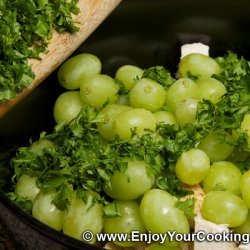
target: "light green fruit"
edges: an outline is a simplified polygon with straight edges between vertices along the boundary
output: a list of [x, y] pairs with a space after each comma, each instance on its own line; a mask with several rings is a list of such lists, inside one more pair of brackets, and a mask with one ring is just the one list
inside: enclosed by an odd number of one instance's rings
[[18, 179], [16, 186], [15, 187], [15, 193], [20, 196], [28, 199], [34, 202], [35, 197], [36, 197], [40, 190], [37, 185], [36, 183], [37, 179], [37, 177], [32, 177], [28, 175], [24, 174]]
[[250, 212], [248, 209], [248, 213], [247, 218], [245, 222], [239, 226], [234, 228], [234, 230], [236, 233], [245, 234], [250, 234]]
[[136, 129], [135, 133], [139, 136], [141, 136], [147, 133], [149, 133], [149, 131], [154, 131], [156, 127], [156, 122], [155, 117], [150, 111], [143, 109], [133, 109], [131, 110], [125, 111], [118, 115], [115, 121], [115, 131], [118, 136], [123, 140], [127, 140], [131, 139], [132, 134], [131, 131], [132, 129]]
[[240, 185], [241, 193], [243, 199], [248, 208], [250, 208], [250, 170], [246, 171], [243, 175], [241, 179]]
[[62, 229], [62, 225], [63, 211], [59, 210], [52, 202], [56, 194], [54, 192], [48, 193], [40, 192], [36, 197], [33, 204], [32, 215], [34, 217], [40, 221], [53, 228], [56, 230], [60, 231]]
[[154, 112], [160, 110], [163, 106], [165, 102], [166, 94], [165, 90], [164, 89], [160, 84], [155, 81], [154, 81], [150, 79], [144, 78], [139, 80], [131, 90], [129, 96], [129, 101], [130, 105], [134, 108], [143, 108], [152, 112]]
[[80, 87], [80, 95], [84, 102], [98, 109], [100, 109], [106, 104], [112, 104], [116, 101], [119, 88], [115, 83], [113, 79], [107, 75], [102, 75], [98, 74], [100, 75], [91, 75], [86, 77], [82, 79]]
[[219, 81], [213, 78], [201, 78], [196, 81], [196, 82], [199, 88], [200, 98], [202, 101], [203, 99], [211, 101], [213, 103], [217, 103], [223, 95], [227, 93], [226, 87]]
[[[119, 216], [111, 218], [105, 218], [104, 221], [104, 225], [103, 229], [104, 233], [112, 234], [117, 233], [130, 235], [132, 231], [139, 231], [139, 233], [143, 233], [145, 232], [145, 228], [142, 222], [140, 217], [139, 206], [137, 202], [132, 200], [130, 201], [114, 201], [116, 207], [119, 214]], [[124, 247], [134, 246], [134, 245], [138, 244], [138, 242], [126, 241], [124, 242], [118, 241], [113, 242], [117, 245]]]
[[189, 233], [189, 225], [186, 217], [183, 211], [175, 207], [177, 200], [176, 198], [165, 191], [158, 189], [151, 189], [143, 195], [140, 205], [140, 213], [143, 223], [147, 230], [153, 233], [165, 233], [168, 231], [175, 231], [178, 233]]
[[96, 243], [96, 238], [95, 234], [100, 233], [103, 227], [103, 209], [102, 205], [98, 203], [93, 201], [93, 196], [88, 195], [85, 202], [84, 200], [74, 198], [68, 208], [64, 211], [63, 216], [63, 232], [68, 235], [79, 240], [83, 240], [82, 235], [85, 231], [91, 231], [94, 235], [93, 240], [86, 242], [92, 244]]
[[234, 194], [230, 192], [226, 191], [210, 191], [205, 197], [202, 207], [202, 214], [204, 218], [213, 222], [217, 224], [226, 224], [230, 227], [237, 227], [243, 224], [247, 220], [248, 209], [246, 205], [242, 199]]
[[119, 68], [116, 73], [115, 78], [116, 79], [120, 81], [121, 81], [125, 88], [125, 89], [130, 90], [134, 87], [135, 83], [141, 78], [143, 74], [143, 70], [141, 68], [131, 65], [124, 65]]
[[222, 161], [218, 162], [214, 162], [211, 166], [209, 171], [207, 175], [203, 181], [203, 188], [206, 193], [207, 193], [214, 190], [223, 190], [231, 192], [235, 194], [235, 195], [239, 195], [240, 193], [240, 183], [242, 174], [238, 167], [236, 167], [233, 163], [225, 161]]
[[168, 111], [158, 111], [154, 113], [153, 113], [155, 117], [156, 121], [156, 123], [162, 123], [172, 125], [174, 125], [176, 129], [178, 129], [179, 125], [176, 118], [174, 114]]
[[54, 111], [53, 109], [54, 118], [57, 123], [64, 122], [69, 123], [72, 119], [76, 117], [82, 108], [85, 104], [80, 95], [80, 91], [67, 91], [58, 96], [54, 105]]
[[198, 101], [197, 99], [189, 98], [188, 98], [181, 102], [177, 105], [175, 115], [178, 122], [181, 127], [183, 127], [187, 124], [192, 124], [195, 120], [197, 111]]
[[112, 104], [105, 107], [105, 108], [101, 110], [100, 115], [104, 115], [103, 116], [104, 121], [102, 122], [97, 123], [97, 128], [99, 132], [106, 140], [110, 140], [114, 138], [115, 134], [115, 121], [117, 116], [123, 112], [124, 112], [133, 108], [129, 106], [114, 104]]
[[178, 105], [178, 104], [182, 102], [188, 98], [192, 98], [197, 99], [199, 98], [199, 89], [197, 85], [193, 80], [186, 78], [180, 78], [170, 86], [167, 92], [166, 97], [166, 104], [174, 114]]
[[205, 152], [199, 149], [190, 149], [190, 150], [183, 152], [179, 159], [178, 159], [175, 167], [175, 171], [177, 176], [179, 180], [186, 184], [190, 185], [194, 185], [200, 183], [206, 176], [210, 168], [210, 162], [208, 157]]
[[212, 58], [208, 56], [202, 54], [196, 53], [192, 53], [182, 58], [179, 64], [179, 71], [181, 76], [184, 77], [188, 77], [190, 72], [193, 75], [200, 77], [210, 77], [215, 74], [219, 74], [221, 71], [221, 69], [218, 63]]
[[203, 150], [209, 157], [211, 162], [222, 161], [226, 160], [232, 153], [234, 149], [233, 142], [234, 142], [234, 138], [228, 133], [227, 132], [222, 130], [217, 130], [219, 131], [212, 132], [207, 135], [201, 142], [199, 146], [199, 149]]
[[30, 151], [31, 151], [36, 154], [40, 156], [43, 154], [44, 150], [44, 149], [48, 148], [52, 148], [54, 145], [55, 144], [51, 141], [47, 139], [43, 138], [35, 142], [30, 146]]
[[110, 180], [110, 186], [106, 185], [104, 189], [107, 194], [111, 197], [115, 199], [122, 200], [130, 200], [138, 198], [151, 188], [154, 182], [154, 176], [147, 171], [149, 167], [145, 161], [128, 160], [128, 164], [125, 173], [121, 173], [117, 171], [114, 173]]
[[58, 79], [60, 84], [65, 88], [69, 90], [75, 90], [80, 88], [81, 81], [83, 77], [94, 74], [99, 74], [101, 71], [101, 63], [99, 59], [95, 56], [91, 54], [86, 53], [82, 53], [82, 54], [77, 55], [70, 58], [66, 61], [63, 63], [58, 72]]

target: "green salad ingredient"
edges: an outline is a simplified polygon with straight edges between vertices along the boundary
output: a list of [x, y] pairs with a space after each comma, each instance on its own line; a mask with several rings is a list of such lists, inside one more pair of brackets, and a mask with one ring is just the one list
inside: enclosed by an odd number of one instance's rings
[[206, 196], [202, 208], [202, 215], [207, 219], [217, 224], [226, 224], [230, 227], [235, 227], [239, 226], [245, 222], [248, 214], [248, 210], [247, 206], [240, 197], [230, 192], [226, 191], [210, 191]]
[[[79, 240], [83, 231], [90, 230], [95, 233], [104, 232], [111, 233], [120, 232], [129, 233], [133, 230], [157, 233], [164, 233], [168, 230], [183, 233], [189, 233], [193, 223], [195, 198], [190, 190], [195, 185], [203, 185], [206, 195], [202, 210], [203, 217], [214, 222], [227, 224], [231, 227], [238, 227], [247, 221], [249, 202], [249, 161], [250, 93], [249, 89], [250, 63], [243, 58], [239, 58], [236, 54], [229, 52], [223, 57], [213, 58], [194, 54], [183, 58], [179, 65], [179, 79], [174, 79], [169, 71], [162, 66], [157, 66], [143, 70], [138, 67], [126, 65], [118, 69], [114, 79], [100, 72], [100, 65], [98, 59], [90, 68], [91, 74], [86, 73], [86, 66], [81, 71], [78, 67], [73, 82], [79, 88], [61, 94], [55, 102], [54, 115], [57, 124], [52, 133], [42, 132], [39, 140], [28, 146], [19, 148], [10, 162], [12, 177], [12, 188], [7, 189], [7, 195], [21, 207], [45, 223]], [[87, 54], [83, 54], [70, 58], [69, 63], [83, 57], [86, 63], [97, 57]], [[178, 243], [167, 241], [161, 249], [178, 249]], [[37, 188], [33, 192], [29, 192], [23, 179], [27, 179], [27, 185], [34, 186], [34, 181]], [[55, 222], [49, 220], [52, 215], [49, 211], [53, 205], [55, 213]], [[120, 246], [132, 246], [131, 242], [114, 242]], [[67, 72], [67, 61], [60, 72]], [[71, 95], [63, 100], [63, 95]], [[72, 113], [67, 107], [72, 107]], [[96, 241], [94, 237], [92, 243]]]
[[1, 0], [0, 5], [0, 89], [0, 103], [13, 98], [31, 83], [35, 76], [28, 62], [29, 58], [39, 59], [40, 53], [46, 53], [46, 48], [48, 44], [49, 40], [52, 36], [52, 31], [55, 30], [59, 32], [74, 32], [79, 31], [70, 14], [78, 14], [79, 12], [77, 5], [78, 0], [72, 0], [68, 1], [64, 0], [10, 0]]

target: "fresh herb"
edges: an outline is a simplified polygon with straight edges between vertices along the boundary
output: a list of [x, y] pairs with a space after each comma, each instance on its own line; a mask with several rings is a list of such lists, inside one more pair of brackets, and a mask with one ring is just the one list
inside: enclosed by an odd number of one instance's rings
[[215, 104], [207, 100], [204, 100], [198, 104], [197, 116], [194, 124], [196, 131], [196, 136], [199, 132], [201, 137], [203, 137], [210, 132], [220, 129], [227, 131], [231, 134], [232, 130], [238, 131], [238, 139], [234, 143], [240, 147], [247, 150], [246, 135], [239, 129], [244, 116], [250, 109], [250, 65], [248, 61], [242, 58], [239, 59], [236, 54], [229, 52], [226, 56], [217, 58], [217, 61], [220, 65], [222, 69], [221, 74], [212, 76], [224, 84], [228, 92]]
[[18, 195], [13, 192], [10, 192], [5, 195], [11, 200], [19, 207], [23, 210], [29, 213], [33, 212], [32, 211], [32, 207], [33, 207], [32, 201], [26, 198], [22, 197]]
[[[236, 131], [238, 136], [234, 140], [226, 143], [234, 145], [240, 150], [247, 150], [247, 137], [240, 129], [241, 121], [250, 108], [249, 83], [247, 79], [250, 74], [249, 63], [243, 59], [239, 59], [230, 53], [226, 57], [218, 59], [222, 69], [221, 74], [213, 76], [221, 81], [227, 88], [227, 93], [215, 104], [207, 100], [199, 101], [196, 119], [193, 124], [188, 124], [181, 128], [177, 128], [173, 125], [158, 123], [156, 131], [137, 137], [135, 131], [132, 131], [133, 138], [128, 141], [122, 141], [117, 137], [108, 142], [103, 139], [97, 129], [97, 123], [103, 121], [104, 117], [90, 107], [86, 105], [76, 118], [68, 124], [58, 124], [53, 133], [47, 135], [42, 132], [41, 137], [53, 142], [53, 147], [45, 148], [42, 154], [37, 155], [28, 147], [23, 147], [18, 150], [15, 157], [11, 161], [11, 169], [14, 173], [12, 180], [14, 185], [22, 174], [38, 177], [37, 184], [42, 191], [47, 192], [54, 190], [56, 194], [53, 203], [62, 210], [66, 209], [72, 198], [73, 192], [76, 191], [78, 198], [84, 199], [88, 191], [96, 194], [95, 200], [104, 204], [106, 214], [111, 217], [117, 215], [117, 211], [103, 190], [103, 185], [109, 185], [110, 179], [116, 170], [124, 174], [128, 165], [122, 160], [126, 158], [142, 160], [148, 163], [148, 174], [155, 176], [155, 187], [165, 190], [178, 197], [182, 197], [193, 192], [184, 188], [175, 173], [175, 166], [176, 162], [183, 152], [192, 148], [197, 148], [201, 142], [209, 133], [221, 130], [229, 132]], [[157, 67], [144, 72], [148, 72], [143, 76], [157, 77], [168, 86], [169, 74], [162, 68]], [[190, 211], [193, 201], [189, 200], [177, 206], [185, 208], [187, 214], [192, 215]], [[237, 163], [236, 163], [242, 171], [249, 169], [249, 163]], [[222, 135], [219, 139], [223, 142], [227, 139]]]
[[111, 218], [121, 216], [118, 210], [115, 202], [110, 202], [112, 203], [108, 203], [104, 208], [104, 212], [106, 217]]
[[193, 197], [191, 198], [189, 198], [183, 201], [179, 201], [176, 203], [176, 207], [182, 210], [183, 210], [183, 211], [187, 217], [192, 218], [194, 218], [195, 215], [194, 212], [195, 198]]
[[54, 30], [61, 32], [67, 31], [72, 33], [78, 31], [78, 29], [72, 19], [71, 14], [76, 14], [80, 12], [77, 6], [78, 0], [73, 0], [69, 1], [63, 0], [57, 0], [53, 1], [45, 0], [1, 0], [0, 7], [0, 91], [0, 102], [2, 102], [13, 98], [31, 83], [35, 76], [28, 62], [29, 57], [39, 59], [40, 52], [46, 53], [46, 48]]
[[160, 84], [167, 90], [171, 84], [175, 81], [171, 76], [170, 72], [162, 66], [157, 66], [144, 70], [144, 72], [142, 78], [148, 78], [157, 82]]
[[[42, 191], [47, 192], [53, 190], [57, 193], [53, 203], [60, 209], [65, 209], [71, 200], [73, 189], [80, 193], [86, 191], [90, 191], [99, 194], [97, 198], [101, 203], [107, 203], [103, 189], [104, 184], [108, 185], [111, 177], [115, 171], [125, 172], [127, 164], [121, 164], [123, 158], [127, 158], [143, 160], [149, 164], [148, 172], [158, 178], [164, 171], [168, 172], [171, 178], [175, 175], [173, 168], [169, 168], [170, 165], [165, 156], [167, 156], [166, 149], [163, 145], [162, 141], [157, 139], [159, 132], [150, 133], [145, 135], [140, 138], [134, 135], [131, 141], [121, 141], [118, 137], [108, 143], [101, 137], [96, 127], [96, 122], [101, 122], [104, 118], [87, 105], [72, 122], [67, 125], [59, 125], [52, 134], [45, 135], [43, 132], [42, 137], [52, 141], [54, 145], [53, 147], [45, 148], [42, 155], [37, 155], [28, 147], [23, 147], [18, 150], [16, 156], [11, 161], [11, 165], [15, 173], [12, 179], [15, 184], [21, 175], [25, 174], [38, 177], [37, 182], [38, 186]], [[163, 188], [171, 193], [182, 196], [187, 194], [181, 186], [181, 184], [175, 177], [176, 181], [168, 179], [169, 185]], [[164, 181], [158, 181], [160, 188]]]

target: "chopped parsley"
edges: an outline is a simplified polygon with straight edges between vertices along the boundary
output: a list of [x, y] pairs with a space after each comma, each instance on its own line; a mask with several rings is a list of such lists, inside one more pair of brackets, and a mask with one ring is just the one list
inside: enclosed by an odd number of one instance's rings
[[79, 9], [77, 6], [78, 0], [70, 0], [72, 1], [62, 0], [1, 0], [0, 5], [0, 103], [13, 98], [31, 83], [35, 77], [30, 65], [28, 63], [28, 58], [34, 58], [39, 59], [40, 53], [46, 53], [46, 48], [54, 30], [61, 32], [75, 32], [79, 30], [72, 19], [71, 14], [79, 14]]
[[[59, 124], [51, 134], [42, 133], [41, 138], [47, 139], [53, 142], [53, 147], [45, 148], [41, 155], [36, 154], [28, 147], [20, 147], [11, 161], [11, 165], [13, 188], [21, 175], [25, 174], [37, 177], [37, 184], [42, 191], [47, 192], [53, 190], [57, 192], [53, 202], [60, 210], [66, 209], [71, 200], [73, 191], [76, 191], [78, 197], [84, 198], [86, 192], [92, 192], [96, 194], [95, 199], [105, 205], [105, 212], [110, 218], [117, 215], [116, 207], [110, 201], [103, 190], [103, 185], [108, 185], [111, 177], [115, 171], [125, 172], [127, 166], [122, 159], [127, 158], [139, 160], [143, 160], [148, 163], [148, 173], [155, 176], [155, 187], [162, 189], [177, 197], [182, 197], [190, 193], [177, 178], [175, 172], [175, 165], [177, 160], [183, 152], [192, 148], [197, 148], [203, 139], [210, 133], [219, 129], [227, 131], [231, 134], [233, 130], [237, 130], [238, 136], [233, 143], [240, 149], [248, 151], [247, 142], [247, 137], [239, 128], [244, 115], [250, 110], [250, 102], [249, 82], [250, 71], [249, 62], [242, 58], [238, 59], [234, 53], [228, 53], [225, 57], [217, 59], [222, 69], [221, 74], [213, 76], [221, 81], [227, 87], [227, 93], [215, 104], [207, 100], [199, 102], [197, 114], [194, 123], [185, 125], [182, 129], [177, 129], [174, 125], [158, 124], [155, 132], [148, 133], [139, 138], [134, 132], [132, 139], [128, 141], [122, 141], [117, 137], [109, 142], [105, 141], [97, 130], [97, 123], [103, 121], [104, 117], [90, 107], [86, 105], [76, 118], [68, 124]], [[157, 67], [144, 72], [144, 76], [153, 79], [159, 79], [166, 88], [172, 80], [169, 73], [163, 68]], [[193, 217], [192, 211], [194, 200], [190, 199], [185, 202], [178, 203], [178, 207], [183, 209], [188, 216]], [[249, 170], [249, 160], [234, 163], [243, 171]], [[9, 196], [15, 200], [20, 200], [13, 196]], [[22, 199], [18, 204], [23, 204]]]

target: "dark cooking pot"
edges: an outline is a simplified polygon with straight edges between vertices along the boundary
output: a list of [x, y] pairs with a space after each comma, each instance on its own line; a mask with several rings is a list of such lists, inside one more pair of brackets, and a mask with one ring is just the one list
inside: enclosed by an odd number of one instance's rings
[[[125, 0], [106, 20], [94, 33], [75, 53], [84, 52], [92, 53], [98, 56], [103, 63], [103, 72], [113, 75], [117, 68], [124, 64], [134, 64], [144, 68], [155, 65], [164, 65], [174, 73], [180, 56], [180, 46], [185, 43], [198, 41], [208, 44], [210, 48], [210, 56], [217, 56], [222, 55], [230, 49], [250, 60], [250, 21], [249, 17], [250, 9], [250, 1], [211, 0], [207, 1], [193, 0]], [[54, 125], [52, 109], [54, 102], [59, 93], [63, 91], [56, 80], [56, 74], [52, 74], [49, 78], [4, 117], [0, 119], [0, 151], [5, 152], [16, 146], [24, 145], [28, 143], [29, 138], [37, 139], [41, 131], [51, 131]], [[44, 225], [16, 207], [13, 203], [0, 192], [0, 218], [5, 223], [12, 234], [16, 242], [17, 249], [48, 249], [98, 249], [64, 235]], [[8, 184], [3, 189], [8, 187]]]

